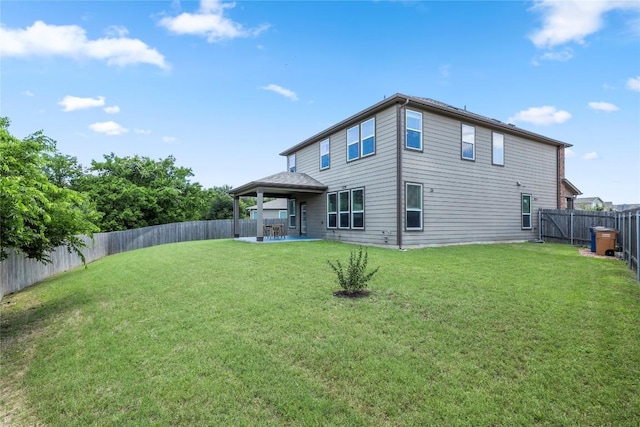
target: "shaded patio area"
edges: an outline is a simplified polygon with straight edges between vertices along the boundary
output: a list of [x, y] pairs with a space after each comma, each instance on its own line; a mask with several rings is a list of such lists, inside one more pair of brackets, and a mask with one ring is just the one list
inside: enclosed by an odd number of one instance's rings
[[[291, 236], [289, 235], [273, 239], [265, 238], [265, 232], [263, 210], [263, 201], [264, 197], [284, 198], [295, 198], [297, 194], [322, 194], [327, 191], [327, 186], [304, 173], [288, 172], [282, 172], [260, 179], [232, 189], [230, 193], [234, 198], [234, 238], [239, 239], [238, 229], [239, 211], [239, 197], [244, 196], [257, 197], [257, 237], [253, 238], [258, 242], [265, 242], [281, 240], [291, 240], [295, 238], [299, 240], [313, 240], [307, 239], [304, 235], [298, 236]], [[302, 230], [301, 234], [306, 233]]]

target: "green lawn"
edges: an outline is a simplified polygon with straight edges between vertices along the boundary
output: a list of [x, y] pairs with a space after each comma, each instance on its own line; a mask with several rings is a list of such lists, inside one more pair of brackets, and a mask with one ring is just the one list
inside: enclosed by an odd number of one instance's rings
[[401, 251], [369, 247], [369, 267], [382, 267], [371, 283], [372, 295], [357, 300], [333, 297], [337, 286], [327, 260], [346, 259], [355, 246], [330, 242], [307, 242], [261, 245], [221, 240], [167, 245], [114, 255], [1, 300], [1, 425], [238, 425], [371, 426], [422, 425], [596, 425], [637, 426], [640, 422], [640, 287], [622, 261], [585, 258], [569, 245], [535, 244], [473, 245]]

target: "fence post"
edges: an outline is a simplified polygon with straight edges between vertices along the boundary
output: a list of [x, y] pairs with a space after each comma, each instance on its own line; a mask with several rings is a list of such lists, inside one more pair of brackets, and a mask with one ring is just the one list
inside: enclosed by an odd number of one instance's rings
[[622, 212], [620, 215], [620, 228], [617, 229], [620, 230], [620, 234], [622, 234], [622, 259], [626, 261], [625, 255], [626, 257], [625, 252], [627, 249], [627, 244], [626, 246], [627, 240], [627, 236], [624, 231], [625, 222], [624, 218], [625, 219], [626, 215]]
[[633, 259], [632, 248], [632, 214], [630, 211], [629, 213], [628, 227], [629, 255], [629, 268], [632, 269], [632, 263], [633, 265], [632, 257]]
[[542, 214], [542, 209], [539, 209], [538, 222], [539, 223], [538, 226], [539, 236], [538, 240], [541, 241], [542, 241], [542, 218], [543, 212]]
[[570, 216], [570, 236], [571, 244], [573, 247], [574, 243], [574, 213], [575, 212], [571, 211]]
[[637, 279], [640, 283], [640, 210], [636, 210], [636, 220], [635, 224], [636, 230], [636, 269]]

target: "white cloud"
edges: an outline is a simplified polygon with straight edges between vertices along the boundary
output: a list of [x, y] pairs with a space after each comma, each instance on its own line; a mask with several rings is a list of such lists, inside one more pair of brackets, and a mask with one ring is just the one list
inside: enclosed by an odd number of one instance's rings
[[100, 122], [89, 125], [89, 129], [97, 133], [103, 133], [107, 135], [115, 136], [123, 134], [129, 131], [117, 123], [113, 121], [108, 121], [106, 122]]
[[111, 114], [119, 113], [120, 111], [120, 110], [119, 106], [108, 106], [110, 107], [105, 107], [104, 110], [106, 113]]
[[594, 160], [598, 158], [598, 156], [597, 152], [588, 152], [590, 153], [586, 153], [583, 157], [583, 159], [588, 160]]
[[565, 48], [564, 50], [558, 51], [553, 52], [553, 51], [546, 52], [541, 55], [536, 57], [533, 61], [534, 65], [539, 65], [539, 60], [546, 61], [552, 61], [565, 62], [573, 58], [574, 54], [572, 48]]
[[576, 154], [571, 148], [565, 148], [565, 158], [573, 158], [577, 155]]
[[6, 29], [0, 26], [0, 38], [3, 42], [0, 46], [0, 56], [28, 57], [35, 56], [61, 56], [75, 59], [88, 58], [106, 61], [108, 65], [124, 66], [140, 63], [145, 63], [164, 68], [169, 68], [163, 55], [140, 40], [123, 37], [111, 37], [89, 40], [84, 29], [76, 25], [49, 25], [41, 21], [36, 21], [33, 25], [23, 29]]
[[633, 78], [629, 78], [627, 81], [626, 87], [631, 90], [640, 92], [640, 76]]
[[126, 27], [118, 25], [111, 25], [105, 29], [105, 33], [107, 36], [114, 37], [124, 37], [128, 35], [129, 33], [128, 29]]
[[225, 9], [231, 9], [235, 7], [235, 3], [225, 3], [215, 0], [202, 0], [200, 4], [200, 9], [195, 13], [183, 13], [175, 17], [165, 17], [160, 20], [159, 24], [175, 34], [180, 34], [197, 35], [206, 37], [208, 42], [212, 43], [224, 40], [245, 37], [249, 37], [256, 36], [268, 29], [270, 25], [262, 25], [256, 28], [246, 29], [240, 24], [224, 16]]
[[269, 84], [269, 85], [261, 87], [261, 89], [274, 92], [278, 94], [288, 98], [294, 101], [298, 100], [297, 94], [293, 91], [289, 89], [287, 89], [275, 84]]
[[554, 106], [543, 106], [541, 107], [532, 107], [526, 110], [521, 111], [508, 119], [509, 122], [526, 122], [541, 125], [545, 125], [562, 123], [568, 120], [572, 117], [570, 113], [562, 110], [558, 111]]
[[147, 130], [135, 128], [134, 131], [134, 133], [138, 134], [145, 135], [151, 134], [151, 130]]
[[615, 105], [610, 103], [604, 102], [589, 102], [588, 106], [592, 109], [597, 110], [609, 112], [617, 111], [620, 109]]
[[105, 98], [103, 96], [99, 96], [95, 98], [83, 98], [67, 95], [61, 101], [57, 103], [65, 108], [62, 110], [66, 112], [104, 106], [105, 102]]
[[537, 0], [532, 10], [541, 12], [543, 16], [543, 27], [530, 36], [531, 41], [539, 48], [549, 48], [571, 42], [575, 42], [583, 45], [585, 37], [600, 30], [603, 25], [603, 16], [611, 10], [640, 9], [640, 3], [634, 1], [614, 0], [596, 0], [592, 1], [578, 0]]
[[171, 136], [163, 136], [162, 139], [163, 142], [168, 143], [172, 143], [176, 141], [176, 138]]
[[23, 95], [30, 97], [34, 97], [35, 96], [33, 92], [29, 90], [27, 90], [23, 92]]

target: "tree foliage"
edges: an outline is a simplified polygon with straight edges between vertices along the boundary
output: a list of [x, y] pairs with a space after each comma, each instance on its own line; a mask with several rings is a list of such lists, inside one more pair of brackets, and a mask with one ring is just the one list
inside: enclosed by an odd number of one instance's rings
[[59, 246], [65, 246], [85, 260], [81, 250], [86, 245], [79, 235], [91, 235], [98, 230], [96, 223], [100, 217], [87, 197], [63, 185], [56, 185], [56, 180], [50, 180], [51, 175], [47, 171], [53, 168], [52, 160], [56, 155], [55, 141], [39, 131], [22, 140], [10, 134], [9, 129], [10, 122], [8, 118], [0, 118], [0, 261], [7, 257], [10, 249], [24, 253], [28, 257], [45, 263], [50, 262], [49, 252]]
[[104, 156], [104, 161], [93, 161], [86, 174], [77, 180], [76, 188], [88, 194], [96, 204], [98, 210], [104, 214], [99, 226], [104, 231], [122, 230], [169, 223], [202, 219], [203, 212], [206, 210], [207, 200], [199, 183], [190, 183], [189, 179], [193, 174], [190, 168], [176, 166], [174, 157], [170, 156], [165, 159], [154, 160], [143, 156], [119, 157], [112, 153]]
[[[206, 220], [229, 219], [233, 219], [233, 198], [229, 193], [231, 187], [227, 185], [219, 187], [215, 187], [205, 190], [207, 202], [207, 206], [202, 219]], [[254, 204], [252, 199], [248, 198], [240, 198], [239, 205], [239, 217], [244, 218], [248, 217], [247, 208], [248, 207]]]

